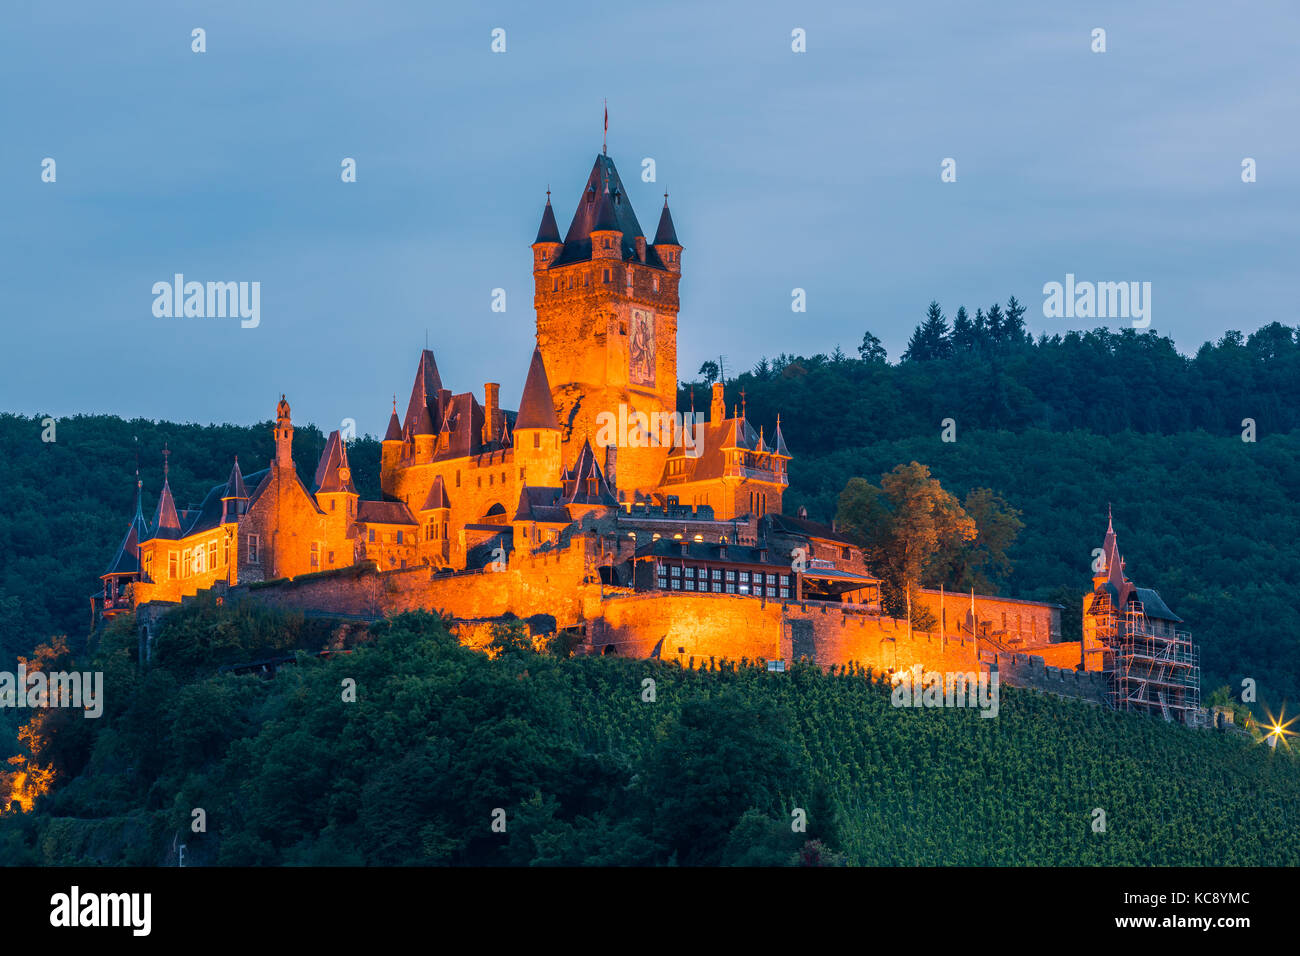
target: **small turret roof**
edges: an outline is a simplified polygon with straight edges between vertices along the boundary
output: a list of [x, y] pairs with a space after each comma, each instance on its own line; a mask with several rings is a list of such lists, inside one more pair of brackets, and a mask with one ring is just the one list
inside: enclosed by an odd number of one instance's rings
[[450, 508], [449, 502], [442, 476], [437, 474], [421, 510], [426, 511]]
[[666, 197], [665, 202], [654, 240], [654, 245], [670, 245], [680, 247]]
[[545, 368], [539, 348], [535, 348], [531, 361], [514, 426], [516, 430], [534, 428], [553, 429], [558, 430], [559, 426]]
[[534, 245], [541, 243], [560, 243], [561, 239], [548, 192], [547, 199], [536, 239]]

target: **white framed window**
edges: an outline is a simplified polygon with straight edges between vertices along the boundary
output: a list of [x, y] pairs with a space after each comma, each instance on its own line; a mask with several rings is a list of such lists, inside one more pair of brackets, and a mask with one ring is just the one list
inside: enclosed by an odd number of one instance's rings
[[317, 569], [320, 565], [320, 546], [319, 542], [311, 542], [310, 561], [310, 566]]
[[255, 564], [260, 563], [260, 537], [256, 534], [249, 534], [247, 537], [247, 544], [246, 548], [249, 564]]

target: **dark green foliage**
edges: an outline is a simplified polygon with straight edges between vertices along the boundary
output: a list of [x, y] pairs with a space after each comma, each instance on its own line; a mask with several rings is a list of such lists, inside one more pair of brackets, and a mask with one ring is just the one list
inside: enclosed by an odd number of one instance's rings
[[[1300, 862], [1300, 761], [1235, 734], [1197, 731], [1004, 687], [999, 717], [989, 721], [973, 711], [894, 709], [887, 689], [860, 675], [829, 675], [803, 665], [779, 676], [753, 666], [693, 673], [667, 663], [608, 657], [557, 658], [515, 650], [494, 659], [456, 644], [438, 616], [420, 612], [374, 626], [371, 640], [326, 660], [306, 655], [271, 679], [214, 672], [212, 658], [140, 672], [121, 663], [131, 627], [117, 622], [100, 643], [95, 664], [107, 670], [109, 708], [102, 720], [85, 721], [89, 742], [56, 733], [48, 753], [65, 771], [33, 813], [0, 815], [0, 848], [7, 863], [174, 863], [177, 839], [195, 865], [802, 865], [877, 864], [1295, 865]], [[189, 628], [226, 615], [236, 643], [253, 648], [264, 638], [261, 621], [230, 608], [194, 616]], [[1108, 833], [1091, 832], [1091, 812], [1100, 806], [1107, 813]], [[208, 833], [189, 829], [195, 807], [206, 810]], [[646, 676], [657, 682], [655, 703], [640, 699]], [[88, 753], [80, 768], [63, 753], [70, 745]], [[344, 702], [344, 680], [356, 681], [356, 702]], [[505, 811], [505, 833], [491, 830], [496, 809]], [[790, 825], [795, 808], [804, 811], [806, 831]]]

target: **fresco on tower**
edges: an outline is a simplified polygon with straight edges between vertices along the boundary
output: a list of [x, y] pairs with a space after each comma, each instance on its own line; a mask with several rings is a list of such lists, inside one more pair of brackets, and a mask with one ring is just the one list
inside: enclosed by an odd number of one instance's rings
[[654, 386], [655, 374], [655, 349], [654, 318], [652, 313], [644, 310], [634, 310], [632, 314], [632, 333], [630, 347], [630, 382], [634, 385]]

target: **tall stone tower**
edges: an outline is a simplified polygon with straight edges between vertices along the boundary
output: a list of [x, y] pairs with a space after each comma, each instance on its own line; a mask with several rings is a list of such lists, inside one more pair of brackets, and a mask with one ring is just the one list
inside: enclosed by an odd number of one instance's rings
[[681, 249], [666, 205], [653, 243], [646, 239], [612, 160], [603, 153], [596, 158], [566, 236], [561, 240], [549, 195], [533, 250], [538, 344], [547, 371], [562, 433], [564, 467], [572, 467], [585, 441], [590, 441], [607, 470], [616, 456], [616, 488], [629, 498], [637, 491], [645, 492], [661, 483], [668, 447], [620, 447], [608, 453], [597, 439], [602, 412], [624, 422], [640, 411], [649, 415], [676, 411], [678, 290]]

